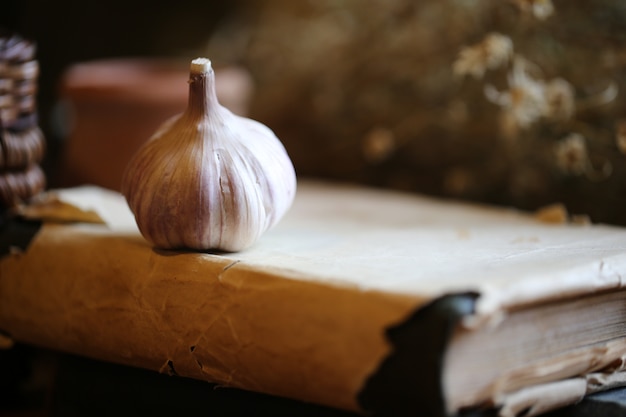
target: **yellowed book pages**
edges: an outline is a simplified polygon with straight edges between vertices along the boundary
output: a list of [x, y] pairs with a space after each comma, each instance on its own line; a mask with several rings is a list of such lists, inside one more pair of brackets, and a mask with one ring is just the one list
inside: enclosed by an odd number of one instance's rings
[[[394, 351], [385, 333], [437, 299], [452, 294], [476, 294], [473, 313], [458, 324], [464, 328], [480, 328], [501, 319], [512, 311], [621, 288], [626, 274], [626, 230], [618, 227], [545, 222], [533, 215], [509, 209], [487, 207], [349, 185], [301, 181], [294, 205], [285, 218], [253, 247], [240, 253], [199, 253], [153, 249], [138, 232], [124, 200], [119, 194], [93, 187], [51, 191], [41, 204], [23, 208], [22, 215], [28, 218], [46, 218], [44, 224], [25, 251], [14, 250], [0, 260], [0, 331], [17, 341], [94, 358], [351, 410], [364, 410], [359, 398], [368, 380]], [[505, 403], [516, 394], [494, 390], [484, 401]], [[457, 404], [442, 393], [447, 408]]]

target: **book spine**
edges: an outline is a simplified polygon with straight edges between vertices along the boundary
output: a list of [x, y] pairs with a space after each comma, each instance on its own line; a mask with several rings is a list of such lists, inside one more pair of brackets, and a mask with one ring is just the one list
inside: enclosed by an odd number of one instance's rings
[[473, 313], [477, 294], [465, 293], [446, 295], [434, 300], [427, 305], [419, 308], [405, 321], [388, 329], [386, 333], [388, 341], [392, 346], [392, 350], [376, 371], [368, 378], [365, 385], [357, 397], [362, 408], [376, 415], [392, 415], [398, 417], [421, 416], [447, 416], [445, 395], [442, 380], [444, 360], [447, 346], [455, 327], [462, 318]]
[[360, 410], [356, 397], [366, 378], [389, 352], [384, 333], [386, 328], [405, 319], [423, 301], [412, 297], [373, 291], [360, 291], [353, 288], [294, 277], [281, 271], [266, 270], [226, 256], [154, 250], [140, 236], [120, 234], [101, 225], [44, 224], [30, 243], [24, 253], [11, 252], [0, 259], [0, 332], [18, 342], [109, 362], [153, 370], [168, 374], [350, 410]]

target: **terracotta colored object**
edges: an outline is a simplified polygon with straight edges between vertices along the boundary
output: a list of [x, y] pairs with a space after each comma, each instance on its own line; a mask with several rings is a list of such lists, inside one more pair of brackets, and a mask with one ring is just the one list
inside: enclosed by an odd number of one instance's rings
[[[187, 80], [189, 71], [188, 63], [162, 59], [135, 58], [91, 61], [76, 64], [68, 68], [61, 79], [59, 95], [62, 103], [67, 104], [68, 116], [64, 122], [68, 130], [60, 174], [60, 184], [67, 186], [90, 183], [119, 191], [122, 175], [128, 162], [138, 147], [152, 135], [166, 119], [185, 110], [188, 94]], [[217, 92], [220, 102], [237, 114], [245, 115], [253, 88], [250, 76], [243, 68], [216, 68]]]

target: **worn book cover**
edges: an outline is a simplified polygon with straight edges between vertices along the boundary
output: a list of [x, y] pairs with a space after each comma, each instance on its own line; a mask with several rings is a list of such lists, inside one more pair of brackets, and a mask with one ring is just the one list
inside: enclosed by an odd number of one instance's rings
[[559, 208], [541, 214], [441, 200], [392, 191], [330, 183], [301, 181], [294, 205], [284, 219], [251, 248], [237, 253], [206, 253], [156, 250], [140, 235], [122, 195], [93, 186], [51, 191], [4, 223], [2, 234], [3, 255], [0, 261], [0, 330], [6, 346], [15, 341], [96, 359], [359, 412], [399, 415], [458, 415], [488, 412], [503, 416], [536, 415], [577, 402], [589, 394], [626, 384], [626, 302], [623, 278], [626, 274], [626, 229], [575, 221]]

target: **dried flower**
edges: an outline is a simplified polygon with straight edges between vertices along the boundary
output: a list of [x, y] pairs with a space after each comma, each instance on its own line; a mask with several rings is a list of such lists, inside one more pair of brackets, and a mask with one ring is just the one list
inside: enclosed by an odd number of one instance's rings
[[535, 219], [543, 223], [556, 224], [563, 224], [567, 223], [568, 219], [568, 212], [566, 207], [561, 203], [555, 203], [547, 206], [544, 206], [537, 209], [534, 214]]
[[475, 190], [477, 183], [474, 173], [470, 169], [459, 167], [454, 167], [447, 172], [444, 178], [443, 185], [445, 191], [449, 194], [456, 196], [463, 196], [468, 194]]
[[549, 81], [540, 80], [531, 75], [531, 71], [534, 67], [530, 62], [519, 56], [514, 59], [513, 67], [508, 76], [508, 90], [501, 92], [491, 85], [486, 85], [484, 92], [487, 99], [503, 108], [502, 120], [505, 136], [515, 136], [519, 130], [527, 128], [542, 118], [554, 120], [565, 120], [572, 117], [576, 109], [574, 90], [571, 84], [561, 78], [556, 78]]
[[561, 78], [556, 78], [544, 84], [545, 86], [546, 111], [545, 116], [551, 119], [560, 120], [565, 120], [569, 119], [574, 115], [576, 108], [573, 85]]
[[381, 162], [389, 157], [396, 147], [396, 140], [392, 131], [388, 129], [378, 127], [380, 128], [375, 128], [368, 132], [363, 139], [362, 151], [366, 160], [372, 163], [377, 163]]
[[544, 20], [550, 16], [554, 13], [554, 6], [551, 0], [511, 0], [513, 4], [515, 4], [521, 12], [532, 16], [540, 20]]
[[547, 113], [547, 106], [545, 94], [545, 86], [543, 82], [533, 78], [526, 69], [526, 65], [522, 60], [516, 59], [513, 68], [508, 76], [508, 81], [509, 89], [504, 92], [499, 92], [496, 88], [491, 85], [487, 85], [484, 92], [488, 100], [504, 108], [505, 112], [507, 112], [519, 127], [526, 128]]
[[478, 79], [483, 77], [487, 69], [493, 70], [505, 65], [511, 58], [513, 54], [513, 44], [511, 39], [504, 35], [495, 32], [489, 34], [480, 42], [471, 46], [465, 47], [461, 50], [456, 60], [453, 65], [453, 72], [458, 76], [471, 75]]
[[585, 139], [583, 136], [577, 133], [571, 133], [557, 144], [555, 148], [555, 153], [557, 166], [565, 173], [573, 175], [580, 175], [586, 172], [589, 162], [588, 154]]
[[616, 134], [615, 138], [617, 146], [619, 150], [622, 154], [626, 155], [626, 119], [622, 119], [617, 122], [616, 129]]
[[618, 96], [619, 92], [619, 88], [616, 82], [612, 81], [603, 90], [596, 93], [592, 94], [577, 101], [577, 108], [584, 110], [595, 108], [606, 105], [614, 101]]
[[592, 224], [591, 218], [586, 214], [572, 214], [570, 217], [570, 223], [573, 224], [583, 226], [587, 226]]

